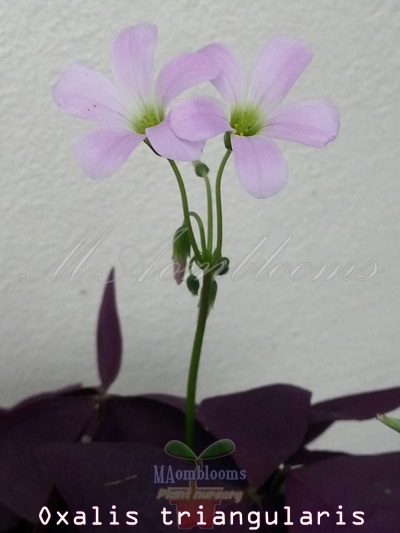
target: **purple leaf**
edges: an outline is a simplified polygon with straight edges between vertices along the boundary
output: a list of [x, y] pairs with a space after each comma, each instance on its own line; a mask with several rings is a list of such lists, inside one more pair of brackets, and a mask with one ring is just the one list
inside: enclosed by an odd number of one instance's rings
[[302, 465], [307, 465], [312, 464], [317, 462], [335, 457], [344, 456], [348, 454], [340, 451], [320, 450], [310, 450], [304, 447], [296, 451], [294, 455], [289, 459], [288, 464], [293, 466]]
[[[143, 443], [163, 449], [170, 440], [184, 440], [184, 412], [178, 407], [181, 403], [179, 398], [164, 396], [154, 397], [127, 397], [109, 396], [103, 405], [100, 425], [97, 433], [93, 438], [98, 441], [117, 442], [128, 442]], [[196, 429], [196, 442], [200, 452], [214, 440], [198, 423]]]
[[161, 402], [161, 403], [169, 405], [177, 409], [184, 414], [185, 410], [185, 398], [171, 395], [163, 394], [146, 394], [141, 397], [146, 398]]
[[[54, 391], [44, 392], [24, 399], [12, 408], [14, 410], [21, 408], [36, 402], [40, 402], [45, 400], [54, 398], [69, 394], [83, 392], [85, 391], [80, 384], [74, 384]], [[1, 418], [1, 412], [0, 415]]]
[[164, 452], [125, 443], [92, 443], [88, 445], [74, 444], [70, 445], [44, 444], [39, 451], [40, 458], [73, 515], [79, 510], [84, 512], [91, 518], [81, 530], [88, 532], [97, 531], [99, 526], [93, 526], [94, 506], [99, 508], [99, 517], [104, 529], [108, 529], [111, 519], [112, 504], [116, 506], [119, 525], [118, 531], [131, 531], [133, 527], [124, 524], [127, 511], [140, 511], [141, 527], [135, 527], [135, 531], [162, 532], [162, 526], [159, 512], [160, 502], [156, 501], [158, 486], [153, 484], [154, 470], [153, 465], [165, 462]]
[[44, 442], [70, 442], [80, 438], [88, 422], [95, 412], [95, 405], [93, 399], [83, 396], [56, 396], [18, 406], [0, 418], [0, 503], [22, 518], [32, 522], [38, 522], [38, 512], [47, 499], [52, 487], [51, 481], [36, 458], [35, 451], [37, 446]]
[[236, 450], [233, 457], [239, 466], [247, 471], [247, 478], [250, 485], [258, 486], [265, 482], [280, 464], [284, 462], [298, 449], [302, 442], [308, 425], [310, 398], [310, 392], [294, 386], [278, 384], [231, 395], [221, 396], [203, 401], [199, 408], [199, 412], [206, 422], [209, 429], [218, 439], [230, 438], [236, 444]]
[[346, 420], [367, 420], [375, 417], [377, 413], [388, 412], [393, 410], [400, 406], [400, 387], [390, 389], [352, 395], [328, 400], [311, 406], [310, 417], [310, 425], [305, 439], [305, 443], [312, 441], [329, 428], [335, 421]]
[[[55, 444], [43, 445], [39, 452], [40, 458], [70, 510], [69, 517], [73, 517], [78, 510], [87, 513], [88, 519], [86, 525], [81, 527], [83, 533], [98, 532], [99, 526], [92, 526], [94, 512], [92, 507], [99, 507], [99, 517], [105, 531], [114, 529], [110, 525], [112, 518], [110, 512], [114, 504], [119, 532], [132, 531], [132, 526], [126, 525], [126, 513], [130, 511], [139, 512], [138, 525], [133, 528], [138, 533], [159, 533], [167, 531], [177, 533], [175, 507], [169, 503], [168, 497], [159, 494], [160, 489], [189, 487], [189, 482], [181, 480], [174, 485], [165, 480], [157, 483], [155, 476], [155, 464], [159, 472], [162, 466], [169, 468], [170, 464], [174, 471], [188, 468], [188, 463], [168, 457], [163, 451], [152, 447], [127, 443], [93, 443], [88, 445], [76, 444]], [[170, 518], [174, 520], [174, 525], [168, 527], [162, 523], [161, 511], [163, 507], [173, 512]], [[249, 511], [249, 502], [245, 500], [235, 507], [240, 510], [243, 506]], [[221, 482], [207, 482], [206, 486], [221, 487]], [[238, 530], [235, 528], [217, 528], [224, 533]], [[235, 487], [228, 483], [222, 483], [223, 488], [228, 491]], [[197, 513], [199, 504], [204, 502], [197, 499], [195, 508]], [[204, 486], [202, 481], [199, 486]]]
[[98, 367], [101, 383], [104, 389], [108, 389], [115, 380], [118, 375], [121, 366], [122, 346], [122, 338], [119, 320], [116, 303], [114, 273], [114, 268], [110, 272], [104, 291], [103, 297], [99, 313], [97, 332], [97, 345]]
[[[327, 533], [335, 532], [341, 527], [335, 525], [339, 518], [339, 511], [343, 512], [343, 521], [347, 524], [343, 531], [359, 531], [361, 526], [363, 533], [398, 533], [400, 520], [400, 479], [398, 474], [400, 470], [400, 453], [395, 453], [372, 456], [344, 456], [322, 461], [301, 469], [295, 470], [288, 476], [286, 484], [286, 503], [291, 509], [292, 519], [295, 524], [292, 528], [293, 533], [303, 532], [305, 527], [299, 524], [299, 518], [304, 510], [311, 511], [314, 517], [313, 525], [307, 527], [307, 531], [314, 532], [323, 531]], [[322, 517], [320, 527], [316, 524], [317, 512], [328, 511], [331, 517]], [[357, 511], [364, 513], [361, 517], [365, 523], [361, 524], [358, 518], [352, 515]], [[359, 522], [358, 527], [351, 522]]]
[[0, 531], [6, 532], [9, 531], [17, 531], [17, 526], [19, 525], [20, 519], [13, 513], [12, 513], [2, 506], [0, 504]]

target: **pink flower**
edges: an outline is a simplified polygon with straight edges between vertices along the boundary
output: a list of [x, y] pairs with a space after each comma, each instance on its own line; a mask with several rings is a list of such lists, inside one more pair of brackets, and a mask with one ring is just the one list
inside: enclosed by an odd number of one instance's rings
[[98, 72], [80, 64], [71, 65], [58, 81], [54, 89], [54, 100], [65, 113], [95, 122], [97, 127], [75, 143], [74, 152], [78, 161], [87, 175], [94, 179], [109, 177], [119, 169], [139, 143], [147, 137], [156, 152], [165, 157], [176, 160], [191, 161], [199, 158], [205, 141], [189, 141], [176, 137], [170, 126], [170, 119], [167, 110], [171, 102], [183, 91], [198, 83], [212, 79], [218, 74], [219, 68], [210, 55], [200, 53], [186, 53], [178, 56], [163, 67], [153, 84], [153, 59], [157, 36], [157, 29], [155, 25], [141, 24], [126, 29], [119, 34], [113, 44], [111, 52], [111, 64], [115, 85]]
[[255, 198], [264, 198], [279, 192], [287, 183], [287, 170], [282, 155], [272, 139], [280, 139], [302, 143], [314, 147], [322, 147], [335, 139], [339, 128], [339, 118], [337, 109], [330, 103], [318, 100], [303, 101], [285, 106], [280, 105], [299, 76], [310, 62], [312, 55], [308, 45], [300, 41], [282, 36], [277, 36], [268, 42], [261, 51], [247, 87], [243, 73], [236, 59], [228, 49], [219, 44], [211, 44], [201, 51], [218, 62], [221, 68], [220, 75], [211, 81], [224, 99], [225, 105], [211, 97], [195, 97], [187, 100], [178, 105], [171, 114], [171, 125], [174, 132], [181, 138], [196, 142], [205, 140], [224, 132], [231, 132], [231, 142], [236, 170], [241, 185]]

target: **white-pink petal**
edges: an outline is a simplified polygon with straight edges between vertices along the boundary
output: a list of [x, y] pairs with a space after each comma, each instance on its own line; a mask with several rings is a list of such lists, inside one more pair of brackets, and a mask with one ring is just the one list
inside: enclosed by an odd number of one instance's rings
[[116, 38], [112, 46], [111, 55], [111, 65], [115, 81], [117, 85], [124, 95], [128, 103], [132, 101], [139, 102], [145, 100], [149, 97], [152, 86], [154, 53], [157, 39], [157, 27], [152, 24], [140, 24], [133, 27], [125, 28]]
[[100, 73], [88, 67], [78, 64], [73, 64], [62, 75], [56, 84], [53, 90], [53, 97], [56, 104], [66, 113], [70, 115], [104, 124], [113, 125], [120, 125], [124, 123], [123, 106], [119, 103], [115, 86]]
[[194, 53], [186, 53], [179, 55], [166, 64], [161, 70], [157, 78], [155, 90], [156, 96], [163, 106], [167, 106], [172, 100], [185, 90], [190, 88], [200, 83], [211, 80], [217, 76], [219, 72], [218, 64], [206, 55], [199, 52]]
[[301, 143], [310, 146], [320, 148], [324, 146], [335, 139], [339, 130], [339, 114], [337, 108], [332, 104], [328, 102], [316, 100], [311, 100], [307, 101], [303, 101], [279, 108], [269, 117], [267, 126], [264, 131], [263, 135], [270, 138], [274, 138]]
[[256, 103], [262, 103], [268, 111], [276, 108], [283, 100], [297, 79], [310, 62], [312, 58], [312, 53], [310, 48], [307, 43], [299, 40], [283, 36], [276, 36], [269, 41], [262, 49], [255, 65], [252, 75], [249, 92], [250, 98]]
[[230, 104], [234, 104], [244, 96], [245, 88], [245, 77], [241, 66], [234, 54], [225, 46], [219, 43], [212, 43], [201, 50], [201, 52], [205, 54], [218, 63], [220, 70], [219, 75], [211, 81], [216, 88], [227, 101]]
[[87, 134], [76, 142], [73, 147], [74, 154], [86, 174], [91, 178], [95, 180], [100, 180], [109, 177], [120, 169], [123, 164], [135, 148], [146, 136], [132, 133], [125, 129], [111, 129], [105, 128], [95, 130]]
[[224, 110], [219, 101], [211, 97], [192, 97], [176, 105], [170, 113], [170, 120], [172, 129], [178, 137], [192, 141], [201, 141], [209, 139], [221, 133], [223, 133], [231, 129]]
[[281, 153], [274, 143], [261, 136], [246, 137], [244, 136], [232, 135], [231, 140], [235, 165], [239, 181], [243, 188], [255, 198], [265, 198], [277, 193], [286, 186], [288, 181], [286, 165]]
[[178, 161], [193, 161], [199, 159], [201, 155], [205, 142], [193, 142], [181, 139], [175, 134], [171, 128], [169, 117], [166, 118], [166, 119], [156, 126], [146, 129], [147, 136], [152, 146], [157, 153], [166, 158]]

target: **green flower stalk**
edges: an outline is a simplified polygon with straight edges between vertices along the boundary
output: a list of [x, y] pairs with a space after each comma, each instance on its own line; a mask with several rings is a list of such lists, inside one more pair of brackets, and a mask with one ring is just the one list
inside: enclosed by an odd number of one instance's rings
[[[174, 277], [179, 285], [184, 280], [188, 260], [190, 272], [185, 283], [192, 295], [199, 296], [198, 316], [190, 363], [186, 403], [186, 444], [192, 449], [194, 441], [196, 387], [201, 353], [207, 319], [217, 296], [217, 276], [227, 274], [230, 260], [222, 255], [223, 235], [222, 180], [225, 168], [232, 152], [235, 167], [241, 186], [255, 198], [265, 198], [277, 193], [287, 185], [287, 169], [282, 155], [273, 139], [293, 141], [321, 149], [335, 139], [339, 129], [339, 116], [335, 105], [319, 100], [306, 100], [286, 106], [281, 104], [297, 79], [311, 61], [311, 50], [306, 43], [289, 37], [277, 36], [268, 41], [261, 51], [248, 83], [234, 54], [222, 44], [213, 43], [198, 51], [180, 54], [164, 65], [156, 77], [152, 74], [158, 27], [151, 24], [140, 24], [123, 30], [114, 40], [111, 51], [112, 82], [91, 68], [78, 64], [69, 67], [55, 85], [53, 95], [56, 103], [65, 113], [93, 122], [95, 127], [73, 145], [76, 159], [87, 175], [95, 180], [108, 178], [119, 170], [137, 146], [143, 141], [156, 155], [166, 159], [175, 175], [182, 201], [183, 223], [176, 233], [173, 245]], [[207, 210], [205, 222], [197, 212], [190, 210], [185, 184], [176, 161], [192, 162], [197, 176], [204, 181]], [[218, 169], [213, 188], [208, 167], [200, 160], [206, 140], [222, 134], [226, 150]], [[195, 96], [177, 103], [176, 98], [186, 90], [203, 82], [211, 82], [222, 97], [222, 101], [206, 96]], [[196, 277], [191, 270], [194, 263], [202, 272], [202, 276]]]
[[378, 414], [377, 417], [378, 420], [395, 431], [400, 433], [400, 420], [392, 417], [389, 417], [383, 414]]

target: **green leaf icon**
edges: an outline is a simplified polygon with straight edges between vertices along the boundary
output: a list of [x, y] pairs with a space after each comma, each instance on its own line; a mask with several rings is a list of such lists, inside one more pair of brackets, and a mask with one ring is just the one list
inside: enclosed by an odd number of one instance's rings
[[378, 414], [377, 417], [378, 420], [392, 429], [400, 433], [400, 420], [391, 417], [387, 417], [387, 416], [382, 414]]
[[224, 457], [229, 455], [233, 453], [235, 449], [235, 445], [233, 441], [229, 439], [222, 439], [215, 442], [209, 446], [200, 454], [199, 459], [203, 460], [208, 459], [212, 459]]
[[193, 451], [184, 443], [180, 441], [176, 440], [171, 440], [173, 441], [169, 441], [165, 447], [165, 452], [170, 456], [182, 459], [187, 459], [196, 461], [197, 457]]

